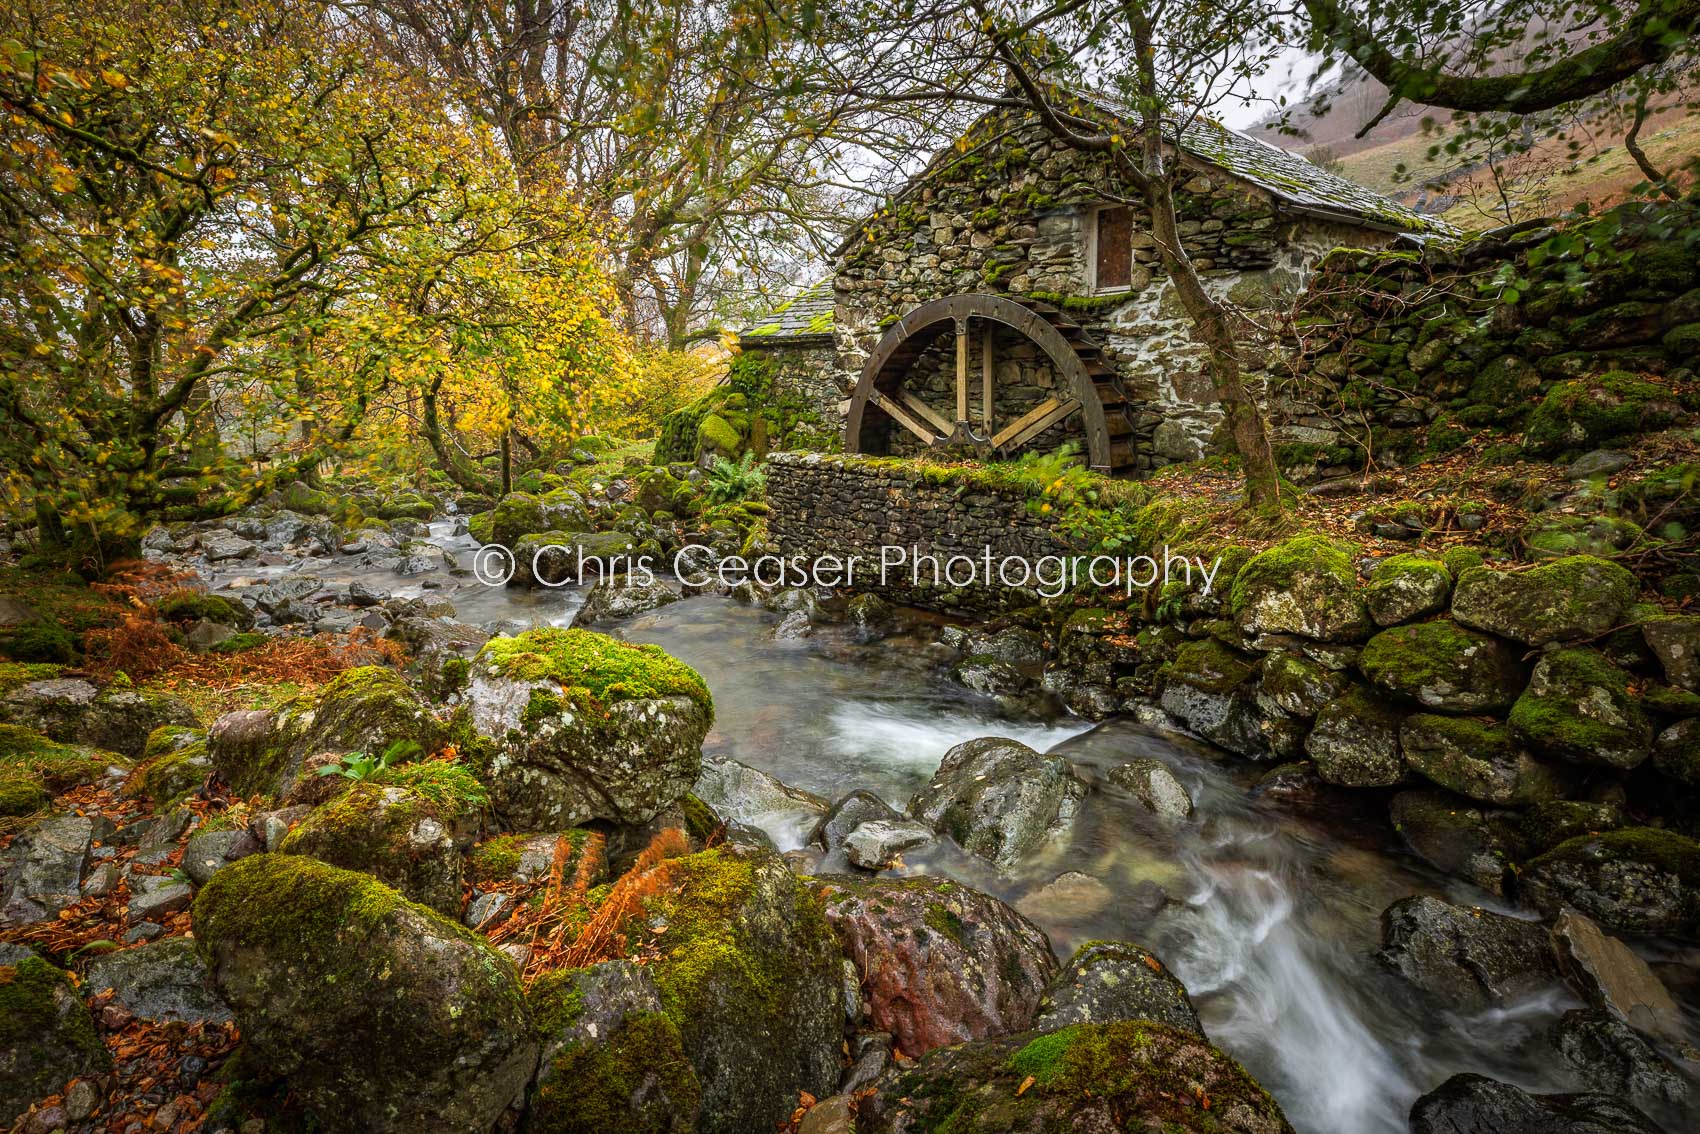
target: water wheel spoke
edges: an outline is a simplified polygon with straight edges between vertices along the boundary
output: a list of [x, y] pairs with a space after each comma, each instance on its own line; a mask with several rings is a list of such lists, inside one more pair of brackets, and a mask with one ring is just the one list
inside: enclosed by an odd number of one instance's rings
[[[869, 400], [879, 407], [895, 421], [930, 446], [939, 444], [945, 438], [909, 413], [905, 406], [912, 399], [906, 393], [899, 396], [902, 400], [886, 396], [876, 395]], [[927, 414], [930, 419], [938, 420], [937, 415], [928, 410]], [[948, 435], [949, 429], [943, 432]]]
[[1080, 409], [1080, 402], [1072, 397], [1063, 401], [1051, 396], [992, 437], [992, 446], [998, 449], [1022, 445]]
[[948, 437], [953, 431], [953, 426], [946, 418], [906, 389], [896, 392], [895, 398], [914, 415], [932, 426], [939, 435]]

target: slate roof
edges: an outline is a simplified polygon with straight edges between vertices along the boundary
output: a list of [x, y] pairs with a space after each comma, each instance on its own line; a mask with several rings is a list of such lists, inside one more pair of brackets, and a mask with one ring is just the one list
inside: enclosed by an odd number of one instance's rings
[[739, 332], [740, 339], [760, 339], [771, 341], [813, 338], [832, 335], [835, 300], [831, 276], [810, 285], [793, 297], [757, 319], [748, 327]]

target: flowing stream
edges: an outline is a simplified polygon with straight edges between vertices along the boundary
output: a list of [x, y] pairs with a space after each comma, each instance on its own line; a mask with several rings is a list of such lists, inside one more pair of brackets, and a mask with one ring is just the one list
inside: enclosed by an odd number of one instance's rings
[[[1067, 756], [1094, 787], [1070, 832], [1007, 876], [944, 843], [907, 856], [903, 871], [943, 873], [1011, 902], [1048, 932], [1060, 958], [1093, 937], [1133, 940], [1155, 951], [1188, 986], [1212, 1040], [1233, 1055], [1274, 1095], [1302, 1134], [1405, 1134], [1411, 1101], [1457, 1071], [1476, 1071], [1535, 1090], [1574, 1090], [1540, 1040], [1560, 1012], [1578, 1003], [1559, 994], [1471, 1019], [1451, 1016], [1419, 1002], [1375, 960], [1381, 910], [1394, 901], [1421, 891], [1484, 905], [1491, 898], [1431, 873], [1393, 844], [1382, 800], [1370, 793], [1336, 792], [1310, 802], [1255, 792], [1261, 770], [1187, 738], [1120, 719], [1094, 727], [1081, 720], [1013, 721], [947, 679], [932, 625], [871, 645], [854, 644], [841, 627], [822, 626], [802, 641], [775, 640], [778, 616], [716, 596], [702, 595], [602, 629], [635, 641], [656, 643], [702, 672], [716, 700], [717, 720], [704, 751], [727, 755], [830, 800], [858, 787], [870, 789], [901, 809], [954, 743], [997, 734]], [[487, 625], [566, 625], [582, 601], [582, 592], [504, 590], [441, 571], [399, 583], [394, 574], [348, 571], [321, 559], [318, 572], [329, 582], [361, 577], [398, 595], [438, 594], [455, 604], [460, 620]], [[1181, 823], [1157, 819], [1103, 778], [1111, 767], [1143, 755], [1168, 764], [1195, 800], [1196, 814]], [[761, 821], [782, 848], [799, 846], [805, 825], [799, 815]], [[475, 544], [434, 523], [431, 539], [465, 562]]]

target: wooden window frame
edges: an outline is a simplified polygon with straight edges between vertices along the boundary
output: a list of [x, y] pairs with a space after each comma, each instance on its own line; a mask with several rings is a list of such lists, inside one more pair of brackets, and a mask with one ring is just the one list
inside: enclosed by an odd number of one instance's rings
[[1090, 293], [1096, 295], [1111, 295], [1132, 292], [1134, 259], [1130, 239], [1128, 274], [1128, 282], [1120, 285], [1101, 286], [1098, 279], [1098, 237], [1100, 225], [1100, 215], [1107, 210], [1122, 208], [1129, 209], [1129, 232], [1131, 237], [1136, 215], [1130, 205], [1106, 202], [1088, 207], [1085, 240], [1085, 272]]

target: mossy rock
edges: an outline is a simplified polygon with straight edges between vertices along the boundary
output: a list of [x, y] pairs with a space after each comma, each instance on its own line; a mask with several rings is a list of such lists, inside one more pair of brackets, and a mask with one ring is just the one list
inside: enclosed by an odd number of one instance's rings
[[1371, 574], [1363, 590], [1364, 600], [1375, 625], [1385, 627], [1427, 616], [1445, 609], [1452, 590], [1452, 574], [1441, 560], [1418, 554], [1400, 554], [1382, 561]]
[[1432, 621], [1383, 630], [1364, 645], [1358, 667], [1375, 686], [1394, 697], [1438, 712], [1461, 713], [1495, 712], [1509, 708], [1525, 685], [1526, 671], [1516, 652], [1499, 639], [1466, 629], [1448, 621]]
[[1471, 799], [1500, 806], [1523, 806], [1557, 798], [1576, 778], [1532, 758], [1504, 725], [1484, 720], [1420, 713], [1408, 718], [1400, 728], [1400, 746], [1408, 766], [1438, 785]]
[[34, 730], [64, 744], [81, 745], [108, 750], [133, 760], [143, 752], [147, 736], [156, 728], [167, 723], [193, 727], [198, 721], [186, 701], [172, 694], [114, 685], [100, 688], [85, 679], [64, 677], [22, 685], [0, 701], [0, 717], [12, 724]]
[[1553, 387], [1531, 415], [1525, 433], [1525, 448], [1536, 455], [1550, 455], [1570, 450], [1592, 449], [1620, 437], [1667, 428], [1681, 419], [1683, 411], [1669, 390], [1624, 371], [1611, 371], [1595, 377], [1562, 382]]
[[1520, 897], [1549, 915], [1569, 906], [1618, 932], [1665, 935], [1700, 941], [1700, 842], [1669, 831], [1643, 827], [1631, 827], [1573, 838], [1526, 862], [1517, 880]]
[[1495, 571], [1482, 567], [1468, 569], [1459, 576], [1453, 599], [1452, 615], [1458, 623], [1535, 647], [1555, 642], [1598, 637], [1618, 627], [1639, 593], [1639, 584], [1633, 574], [1618, 564], [1588, 556], [1569, 556], [1521, 572]]
[[1700, 788], [1700, 718], [1690, 718], [1678, 722], [1661, 731], [1655, 742], [1652, 760], [1654, 768], [1662, 775], [1690, 787]]
[[1525, 529], [1524, 538], [1531, 559], [1540, 560], [1575, 555], [1603, 556], [1630, 550], [1644, 538], [1643, 530], [1632, 521], [1609, 515], [1564, 515], [1536, 519]]
[[[467, 867], [469, 880], [477, 886], [508, 882], [535, 883], [548, 878], [559, 843], [564, 839], [567, 847], [563, 861], [563, 875], [569, 879], [577, 876], [590, 832], [581, 827], [558, 833], [514, 834], [497, 835], [477, 845], [470, 854]], [[602, 880], [601, 866], [586, 879], [593, 886]]]
[[247, 606], [224, 596], [186, 590], [165, 595], [154, 603], [154, 610], [165, 620], [178, 623], [189, 623], [205, 619], [241, 630], [249, 629], [254, 624], [254, 616]]
[[1381, 787], [1396, 784], [1405, 778], [1406, 770], [1399, 746], [1399, 732], [1403, 715], [1363, 686], [1354, 685], [1338, 698], [1322, 708], [1304, 744], [1319, 779], [1327, 783], [1350, 787]]
[[77, 786], [94, 782], [103, 777], [109, 768], [126, 768], [130, 762], [118, 754], [80, 745], [61, 744], [31, 730], [12, 725], [0, 725], [0, 815], [14, 816], [31, 814], [46, 807], [52, 797]]
[[701, 1087], [701, 1134], [738, 1134], [769, 1129], [787, 1120], [800, 1090], [822, 1097], [831, 1093], [839, 1078], [844, 1013], [841, 956], [819, 900], [773, 851], [726, 845], [675, 861], [677, 888], [651, 901], [648, 916], [667, 926], [659, 956], [649, 966], [666, 1016], [675, 1026]]
[[167, 724], [150, 734], [140, 762], [126, 784], [125, 794], [144, 796], [161, 809], [199, 787], [213, 768], [205, 731]]
[[1613, 804], [1568, 800], [1551, 800], [1533, 805], [1522, 814], [1518, 824], [1518, 833], [1529, 855], [1538, 855], [1572, 838], [1615, 830], [1629, 824], [1620, 807]]
[[61, 1089], [69, 1079], [103, 1074], [111, 1060], [97, 1033], [92, 1018], [69, 975], [45, 961], [10, 945], [0, 945], [0, 1054], [0, 1123], [11, 1123], [34, 1102]]
[[1278, 1104], [1236, 1062], [1195, 1034], [1145, 1021], [1074, 1025], [1049, 1033], [1030, 1032], [934, 1051], [916, 1063], [888, 1070], [857, 1112], [857, 1134], [893, 1134], [924, 1131], [955, 1134], [1003, 1134], [1017, 1130], [1209, 1132], [1213, 1134], [1292, 1134]]
[[246, 857], [218, 872], [196, 898], [193, 914], [194, 940], [217, 990], [236, 1015], [250, 1065], [292, 1090], [322, 1129], [333, 1131], [488, 1131], [523, 1095], [537, 1063], [539, 1046], [514, 965], [471, 932], [362, 873], [342, 870], [301, 855], [265, 854]]
[[0, 631], [0, 652], [16, 663], [35, 664], [70, 665], [80, 660], [81, 654], [76, 638], [63, 627], [51, 624], [25, 624]]
[[1321, 708], [1344, 692], [1347, 682], [1343, 676], [1306, 657], [1284, 651], [1277, 651], [1266, 656], [1261, 668], [1257, 696], [1259, 704], [1268, 710], [1300, 719], [1313, 719]]
[[1161, 669], [1162, 689], [1160, 699], [1163, 708], [1200, 735], [1225, 748], [1241, 754], [1256, 757], [1268, 753], [1268, 740], [1263, 734], [1255, 698], [1255, 680], [1260, 665], [1213, 638], [1186, 643], [1177, 650], [1175, 658]]
[[1320, 536], [1305, 535], [1292, 538], [1253, 557], [1235, 577], [1230, 595], [1230, 609], [1242, 631], [1251, 636], [1286, 633], [1327, 642], [1343, 642], [1361, 639], [1373, 628], [1359, 587], [1351, 549]]
[[543, 494], [513, 492], [501, 498], [489, 514], [488, 539], [481, 538], [469, 521], [469, 531], [482, 542], [494, 542], [511, 548], [524, 536], [557, 531], [579, 531], [591, 526], [583, 497], [570, 489], [557, 489]]
[[1508, 870], [1523, 857], [1524, 847], [1515, 812], [1484, 807], [1472, 800], [1441, 790], [1411, 790], [1398, 792], [1390, 803], [1390, 817], [1396, 830], [1413, 853], [1446, 875], [1460, 878], [1493, 893], [1503, 894]]
[[1554, 757], [1570, 762], [1630, 770], [1651, 755], [1652, 729], [1638, 700], [1630, 694], [1631, 675], [1593, 651], [1572, 648], [1547, 652], [1539, 659], [1528, 686], [1512, 708], [1509, 719], [1512, 729], [1537, 755]]

